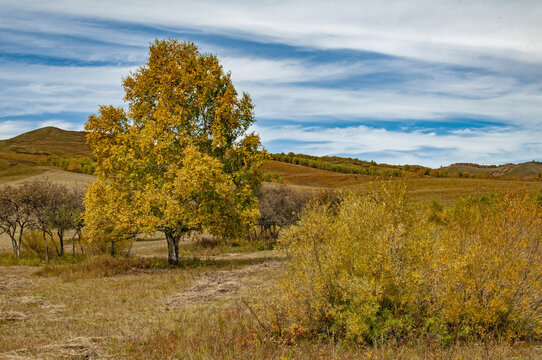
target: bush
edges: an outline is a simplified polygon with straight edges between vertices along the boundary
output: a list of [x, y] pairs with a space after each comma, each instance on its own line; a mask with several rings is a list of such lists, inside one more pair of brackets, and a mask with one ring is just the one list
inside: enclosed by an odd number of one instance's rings
[[282, 317], [287, 324], [280, 324], [280, 328], [308, 334], [333, 334], [361, 342], [376, 342], [386, 339], [417, 335], [429, 335], [444, 343], [454, 339], [478, 339], [490, 336], [509, 338], [541, 338], [542, 312], [540, 294], [542, 290], [542, 215], [530, 198], [521, 192], [483, 198], [462, 200], [452, 209], [439, 215], [439, 221], [434, 221], [436, 212], [441, 213], [438, 204], [424, 207], [407, 199], [406, 185], [401, 182], [390, 182], [365, 195], [351, 194], [344, 197], [335, 211], [326, 204], [311, 202], [298, 223], [283, 232], [279, 240], [289, 259], [285, 276], [281, 284], [283, 296]]
[[310, 197], [310, 194], [306, 193], [287, 185], [270, 185], [261, 187], [257, 194], [260, 216], [258, 223], [261, 227], [263, 231], [269, 231], [272, 237], [277, 237], [280, 229], [289, 226], [297, 221], [306, 203]]
[[[45, 245], [42, 232], [38, 230], [26, 231], [23, 236], [22, 249], [22, 254], [31, 257], [36, 257], [41, 259], [45, 259]], [[51, 244], [51, 240], [48, 236], [48, 245], [50, 249], [55, 247]], [[58, 254], [54, 251], [50, 251], [49, 254], [50, 258]], [[58, 245], [58, 236], [54, 235], [54, 240]]]
[[68, 166], [67, 170], [73, 172], [81, 172], [83, 171], [82, 168], [77, 159], [71, 159]]

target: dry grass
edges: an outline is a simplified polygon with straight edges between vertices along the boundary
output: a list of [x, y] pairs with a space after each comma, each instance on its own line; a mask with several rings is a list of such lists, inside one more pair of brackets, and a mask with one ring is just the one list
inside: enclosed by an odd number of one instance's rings
[[[410, 192], [415, 199], [426, 201], [438, 200], [445, 205], [450, 205], [461, 197], [486, 194], [493, 192], [503, 192], [510, 188], [525, 187], [530, 194], [539, 191], [542, 187], [542, 181], [481, 179], [453, 178], [425, 178], [421, 179], [408, 179]], [[277, 173], [283, 178], [285, 183], [304, 189], [317, 188], [335, 188], [364, 191], [375, 178], [371, 176], [338, 173], [275, 161], [269, 161], [261, 168], [265, 172], [272, 172]], [[399, 181], [395, 179], [391, 181]]]
[[[91, 359], [95, 358], [130, 359], [479, 359], [539, 359], [542, 355], [542, 349], [532, 344], [457, 345], [449, 348], [441, 348], [431, 343], [391, 343], [369, 348], [345, 342], [334, 342], [332, 338], [318, 341], [300, 339], [294, 344], [270, 336], [260, 324], [250, 304], [263, 300], [270, 301], [277, 293], [275, 283], [281, 271], [281, 260], [274, 251], [259, 251], [213, 255], [208, 255], [206, 247], [200, 245], [201, 253], [196, 260], [192, 255], [179, 267], [171, 267], [165, 263], [165, 247], [147, 247], [163, 240], [137, 242], [133, 250], [144, 250], [150, 258], [112, 259], [87, 259], [80, 263], [44, 267], [0, 266], [0, 359]], [[199, 246], [193, 245], [192, 253], [196, 253]]]
[[33, 171], [27, 173], [23, 173], [18, 175], [2, 177], [0, 174], [0, 185], [2, 184], [17, 185], [27, 181], [42, 180], [47, 180], [53, 183], [64, 185], [70, 188], [79, 187], [87, 187], [95, 178], [95, 176], [86, 174], [64, 171], [55, 167], [37, 166], [28, 168]]

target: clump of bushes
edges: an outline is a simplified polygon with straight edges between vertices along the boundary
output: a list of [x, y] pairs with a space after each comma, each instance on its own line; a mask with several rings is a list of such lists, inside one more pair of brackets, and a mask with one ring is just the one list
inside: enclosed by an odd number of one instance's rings
[[55, 184], [48, 181], [23, 182], [20, 186], [4, 185], [0, 187], [0, 233], [5, 233], [10, 239], [15, 256], [20, 260], [22, 244], [29, 255], [43, 255], [48, 263], [52, 247], [60, 257], [64, 255], [64, 244], [68, 237], [68, 232], [72, 232], [71, 240], [73, 254], [75, 254], [75, 237], [77, 236], [80, 247], [84, 213], [83, 192], [79, 189], [70, 189], [63, 185]]
[[285, 230], [278, 241], [288, 257], [286, 274], [281, 284], [283, 297], [280, 314], [274, 317], [275, 327], [283, 335], [329, 335], [342, 336], [358, 342], [378, 343], [385, 340], [429, 336], [443, 343], [463, 339], [484, 339], [491, 337], [503, 339], [542, 339], [542, 210], [523, 191], [513, 191], [500, 195], [464, 199], [445, 212], [437, 203], [426, 207], [408, 200], [406, 185], [401, 182], [390, 182], [367, 194], [348, 194], [335, 206], [320, 202], [311, 202], [297, 223]]
[[58, 167], [66, 171], [76, 172], [80, 173], [89, 174], [94, 174], [96, 165], [91, 159], [87, 157], [67, 158], [60, 157], [55, 155], [50, 155], [38, 161], [38, 165], [53, 166]]
[[263, 181], [268, 182], [280, 183], [280, 184], [284, 183], [284, 181], [282, 177], [279, 174], [275, 173], [266, 173], [263, 178]]

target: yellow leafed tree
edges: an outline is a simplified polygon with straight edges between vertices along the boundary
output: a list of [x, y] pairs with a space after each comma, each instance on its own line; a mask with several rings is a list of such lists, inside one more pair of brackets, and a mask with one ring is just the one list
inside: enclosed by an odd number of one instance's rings
[[[94, 198], [106, 197], [101, 186], [116, 190], [118, 201], [126, 201], [126, 206], [121, 207], [125, 214], [117, 229], [108, 233], [124, 232], [127, 221], [138, 232], [163, 231], [167, 239], [170, 263], [178, 263], [178, 244], [181, 237], [190, 230], [201, 229], [222, 236], [237, 236], [248, 228], [258, 216], [253, 189], [260, 182], [254, 171], [262, 162], [265, 156], [258, 136], [247, 131], [254, 121], [253, 104], [246, 92], [239, 96], [233, 85], [229, 73], [225, 73], [216, 56], [201, 53], [193, 43], [170, 40], [157, 40], [150, 46], [149, 62], [124, 79], [125, 99], [128, 103], [127, 110], [110, 106], [100, 107], [98, 115], [91, 115], [86, 125], [87, 137], [97, 159], [96, 174], [101, 185], [91, 187], [87, 195], [87, 225], [90, 231], [102, 231], [95, 228], [93, 218], [102, 216], [90, 206]], [[107, 206], [120, 206], [106, 201]]]

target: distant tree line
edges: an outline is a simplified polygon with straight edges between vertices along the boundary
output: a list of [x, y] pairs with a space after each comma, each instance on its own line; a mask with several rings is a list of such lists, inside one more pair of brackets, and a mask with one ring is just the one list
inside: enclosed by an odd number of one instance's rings
[[418, 165], [398, 165], [378, 164], [373, 161], [365, 161], [357, 159], [332, 156], [324, 156], [320, 157], [302, 154], [287, 153], [289, 154], [279, 153], [281, 154], [271, 154], [271, 158], [274, 160], [299, 165], [306, 166], [322, 170], [350, 174], [369, 175], [383, 177], [408, 177], [414, 174], [419, 175], [428, 175], [432, 169]]

